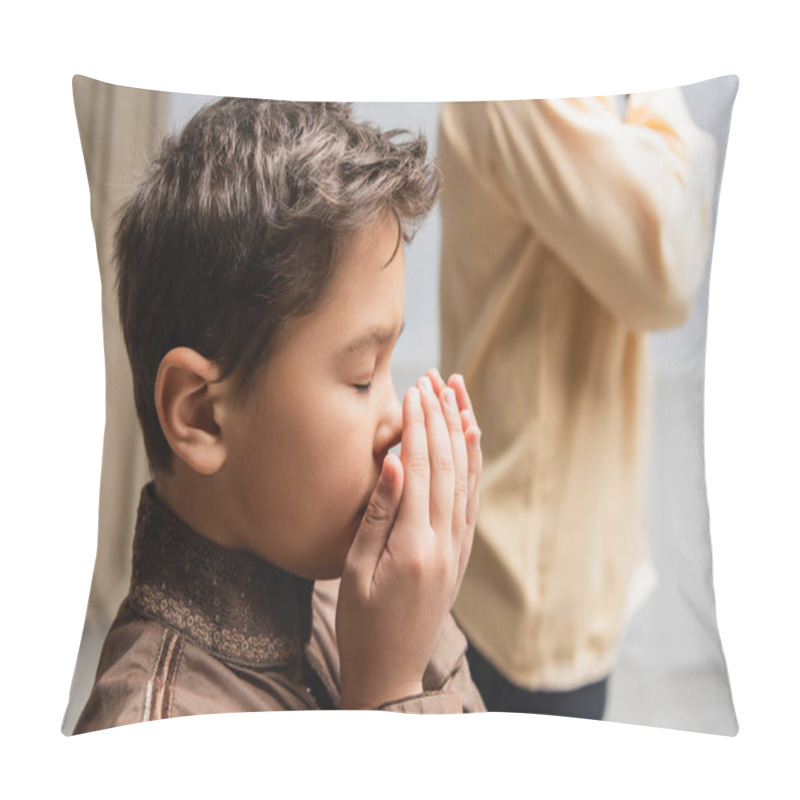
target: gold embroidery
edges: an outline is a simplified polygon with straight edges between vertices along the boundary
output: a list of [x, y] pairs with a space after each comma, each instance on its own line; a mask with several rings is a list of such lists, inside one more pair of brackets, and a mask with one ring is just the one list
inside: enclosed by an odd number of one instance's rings
[[222, 659], [239, 665], [260, 667], [287, 665], [301, 658], [303, 645], [310, 634], [312, 582], [287, 573], [248, 553], [219, 546], [201, 536], [187, 526], [158, 501], [151, 483], [144, 488], [137, 521], [132, 578], [127, 602], [139, 614], [159, 621], [180, 632], [191, 642]]

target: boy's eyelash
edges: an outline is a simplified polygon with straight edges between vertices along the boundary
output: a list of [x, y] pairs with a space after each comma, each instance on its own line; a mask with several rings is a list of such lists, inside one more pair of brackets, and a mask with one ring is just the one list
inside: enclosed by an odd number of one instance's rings
[[372, 383], [371, 381], [365, 384], [355, 384], [354, 387], [359, 393], [363, 393], [365, 394], [370, 391], [372, 387]]

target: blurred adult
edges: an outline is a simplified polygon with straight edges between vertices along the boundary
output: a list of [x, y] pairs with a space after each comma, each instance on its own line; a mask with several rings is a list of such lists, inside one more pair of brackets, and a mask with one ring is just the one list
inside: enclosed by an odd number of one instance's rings
[[628, 96], [625, 108], [613, 97], [442, 105], [438, 152], [443, 172], [441, 298], [442, 372], [462, 372], [483, 432], [484, 463], [479, 517], [471, 560], [454, 611], [470, 642], [470, 666], [488, 709], [602, 718], [608, 681], [627, 618], [646, 594], [648, 570], [645, 509], [651, 400], [646, 331], [678, 326], [686, 319], [708, 261], [716, 158], [715, 140], [695, 125], [679, 89]]

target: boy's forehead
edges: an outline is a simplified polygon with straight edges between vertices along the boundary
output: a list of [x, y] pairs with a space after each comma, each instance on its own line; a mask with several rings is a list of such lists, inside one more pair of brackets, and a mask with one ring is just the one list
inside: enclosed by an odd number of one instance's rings
[[394, 214], [384, 213], [370, 224], [351, 233], [344, 242], [343, 251], [339, 260], [340, 264], [368, 261], [378, 268], [387, 266], [393, 262], [398, 252], [402, 250], [402, 231], [399, 220]]
[[[368, 314], [372, 308], [383, 316], [387, 311], [399, 307], [402, 318], [402, 288], [404, 276], [404, 257], [402, 243], [397, 237], [397, 228], [394, 219], [375, 224], [356, 233], [351, 239], [340, 258], [331, 283], [328, 304], [348, 306], [348, 313]], [[402, 319], [392, 319], [392, 324], [401, 325]]]
[[351, 355], [384, 345], [398, 337], [403, 327], [404, 277], [403, 248], [397, 245], [397, 227], [394, 219], [390, 218], [355, 233], [338, 263], [324, 300], [318, 308], [307, 315], [289, 323], [289, 328], [300, 334], [303, 344], [338, 354]]

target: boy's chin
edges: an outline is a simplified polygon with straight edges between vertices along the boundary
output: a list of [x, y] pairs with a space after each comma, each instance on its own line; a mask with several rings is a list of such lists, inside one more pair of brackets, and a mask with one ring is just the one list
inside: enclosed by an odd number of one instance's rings
[[319, 567], [315, 572], [313, 579], [321, 581], [332, 580], [337, 580], [341, 578], [344, 569], [345, 557], [342, 557], [341, 561], [337, 561], [336, 563], [328, 563]]
[[350, 528], [342, 538], [338, 553], [325, 561], [325, 563], [319, 565], [314, 576], [315, 580], [332, 580], [341, 578], [347, 556], [360, 526], [363, 516], [366, 511], [366, 507], [359, 511], [352, 523]]
[[332, 580], [341, 578], [347, 556], [360, 527], [368, 504], [364, 504], [352, 517], [350, 523], [345, 530], [341, 530], [331, 538], [327, 539], [328, 549], [323, 560], [318, 560], [313, 564], [307, 563], [306, 574], [300, 576], [317, 580]]

